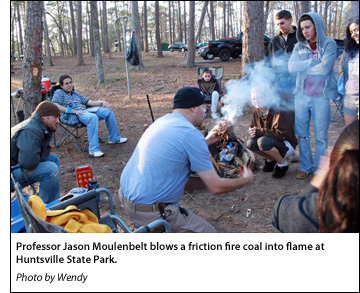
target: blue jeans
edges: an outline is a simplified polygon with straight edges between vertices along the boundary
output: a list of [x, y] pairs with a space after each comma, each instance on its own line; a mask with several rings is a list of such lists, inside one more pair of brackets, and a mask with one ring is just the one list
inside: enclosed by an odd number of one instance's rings
[[[330, 99], [328, 98], [303, 95], [295, 97], [295, 134], [298, 138], [299, 144], [300, 171], [312, 172], [316, 172], [321, 158], [325, 153], [327, 146], [327, 138], [331, 115], [330, 104]], [[315, 136], [315, 158], [313, 161], [312, 151], [310, 145], [310, 118], [312, 117]]]
[[[41, 197], [45, 204], [52, 202], [60, 197], [60, 161], [58, 157], [54, 154], [50, 154], [45, 161], [39, 163], [38, 166], [29, 173], [27, 170], [18, 168], [13, 173], [16, 181], [20, 183], [28, 181], [40, 182], [40, 187], [39, 196]], [[26, 175], [24, 177], [23, 171]]]
[[95, 113], [92, 113], [84, 111], [79, 117], [79, 120], [86, 125], [87, 129], [89, 145], [89, 152], [93, 152], [100, 151], [99, 141], [98, 136], [98, 127], [100, 119], [105, 119], [108, 131], [108, 140], [112, 142], [119, 141], [121, 137], [119, 130], [117, 126], [115, 117], [114, 113], [111, 109], [107, 108], [100, 107]]

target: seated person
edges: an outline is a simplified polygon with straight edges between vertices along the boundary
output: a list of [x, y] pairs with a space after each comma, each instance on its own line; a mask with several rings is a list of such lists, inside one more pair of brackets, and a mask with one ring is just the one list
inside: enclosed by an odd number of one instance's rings
[[15, 180], [20, 184], [27, 181], [40, 182], [40, 186], [39, 195], [46, 204], [52, 202], [60, 197], [60, 160], [56, 155], [50, 154], [51, 148], [50, 144], [52, 137], [52, 132], [55, 132], [59, 123], [60, 112], [57, 106], [48, 101], [43, 101], [37, 107], [31, 117], [19, 124], [11, 128], [11, 166], [20, 164], [21, 168], [15, 169], [13, 173]]
[[205, 97], [205, 101], [211, 101], [211, 110], [212, 114], [211, 115], [213, 119], [214, 119], [218, 118], [217, 113], [216, 115], [218, 102], [219, 100], [220, 90], [220, 86], [218, 81], [211, 71], [212, 70], [207, 70], [207, 69], [203, 71], [202, 76], [198, 81], [198, 86], [201, 91], [204, 95]]
[[318, 171], [314, 176], [309, 185], [301, 194], [296, 196], [288, 194], [281, 197], [277, 200], [273, 209], [272, 220], [273, 225], [279, 232], [297, 233], [324, 232], [328, 233], [333, 232], [346, 232], [359, 233], [359, 121], [355, 121], [344, 129], [335, 144], [331, 152], [330, 156], [324, 155], [320, 162]]
[[272, 176], [274, 178], [282, 178], [286, 173], [288, 169], [288, 163], [285, 158], [293, 154], [297, 144], [297, 140], [294, 134], [294, 128], [293, 121], [289, 115], [289, 112], [276, 111], [268, 106], [269, 104], [266, 98], [266, 93], [261, 89], [255, 87], [251, 89], [251, 98], [253, 106], [256, 108], [253, 114], [251, 125], [249, 129], [249, 134], [251, 137], [247, 142], [247, 147], [251, 150], [265, 158], [265, 165], [263, 169], [264, 172], [272, 172], [276, 168]]
[[[55, 91], [52, 101], [56, 104], [62, 113], [61, 116], [61, 120], [70, 124], [77, 124], [79, 121], [86, 125], [88, 134], [89, 146], [89, 154], [95, 157], [101, 157], [105, 154], [100, 149], [98, 135], [98, 127], [99, 119], [105, 119], [108, 131], [108, 138], [109, 144], [119, 144], [127, 142], [127, 138], [122, 138], [116, 123], [114, 112], [113, 112], [109, 103], [105, 101], [93, 101], [82, 95], [78, 92], [74, 90], [74, 86], [72, 82], [72, 78], [68, 75], [62, 75], [59, 79], [59, 83], [61, 88]], [[68, 119], [64, 115], [69, 104], [72, 108], [72, 112], [77, 115], [70, 115]], [[94, 112], [86, 111], [86, 107], [93, 107], [95, 106], [101, 106]]]

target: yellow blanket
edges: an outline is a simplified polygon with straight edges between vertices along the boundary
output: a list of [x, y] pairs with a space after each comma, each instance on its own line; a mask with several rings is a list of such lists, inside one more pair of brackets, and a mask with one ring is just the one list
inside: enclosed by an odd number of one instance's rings
[[36, 195], [31, 195], [29, 198], [28, 203], [37, 216], [38, 216], [43, 220], [50, 223], [61, 226], [66, 230], [71, 233], [113, 233], [109, 226], [103, 224], [99, 224], [98, 219], [94, 213], [87, 209], [83, 210], [77, 209], [76, 206], [69, 206], [63, 210], [46, 210], [45, 205], [40, 197]]

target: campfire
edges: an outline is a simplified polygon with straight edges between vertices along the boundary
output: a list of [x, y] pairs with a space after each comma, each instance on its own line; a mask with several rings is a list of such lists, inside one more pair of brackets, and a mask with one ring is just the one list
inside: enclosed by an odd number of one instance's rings
[[225, 178], [229, 178], [236, 177], [244, 166], [248, 167], [254, 170], [256, 165], [256, 161], [253, 152], [248, 149], [245, 144], [241, 139], [237, 137], [234, 131], [234, 126], [230, 122], [226, 120], [221, 120], [218, 125], [219, 131], [218, 133], [222, 138], [216, 143], [210, 146], [209, 145], [209, 149], [214, 166], [221, 177]]

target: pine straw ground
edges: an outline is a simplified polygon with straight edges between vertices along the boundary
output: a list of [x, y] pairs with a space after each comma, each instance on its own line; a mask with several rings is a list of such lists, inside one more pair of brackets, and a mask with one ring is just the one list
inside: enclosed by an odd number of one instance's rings
[[[64, 195], [73, 188], [77, 187], [75, 169], [80, 166], [91, 165], [95, 178], [101, 187], [108, 188], [114, 196], [116, 213], [131, 224], [120, 205], [117, 195], [120, 175], [143, 132], [143, 125], [152, 123], [146, 98], [149, 94], [155, 119], [171, 111], [174, 93], [183, 86], [196, 85], [197, 76], [197, 67], [190, 69], [186, 68], [186, 53], [176, 53], [164, 52], [165, 58], [157, 58], [155, 52], [143, 53], [144, 70], [136, 71], [130, 65], [131, 99], [128, 98], [125, 68], [123, 53], [115, 53], [103, 56], [102, 60], [106, 79], [106, 83], [102, 85], [97, 85], [95, 60], [88, 55], [84, 56], [86, 66], [75, 66], [77, 57], [53, 57], [54, 67], [44, 67], [43, 74], [47, 75], [52, 81], [57, 81], [60, 76], [65, 73], [72, 76], [76, 89], [91, 99], [96, 100], [101, 99], [109, 101], [114, 109], [121, 134], [129, 139], [126, 144], [118, 145], [109, 145], [105, 143], [100, 146], [106, 157], [96, 159], [89, 156], [87, 152], [81, 153], [74, 149], [70, 143], [65, 143], [59, 148], [53, 148], [53, 152], [61, 158], [61, 195]], [[258, 168], [255, 172], [255, 180], [251, 185], [228, 194], [218, 195], [212, 195], [196, 178], [187, 185], [186, 192], [180, 203], [208, 221], [220, 232], [272, 232], [271, 223], [271, 213], [273, 205], [278, 197], [287, 193], [298, 194], [312, 178], [298, 180], [295, 176], [300, 163], [290, 163], [290, 168], [285, 177], [279, 180], [272, 179], [271, 174], [262, 172], [263, 159], [257, 157]], [[206, 63], [202, 58], [196, 57], [197, 66], [223, 66], [225, 77], [233, 78], [239, 75], [241, 67], [240, 59], [222, 63], [218, 59]], [[246, 140], [252, 109], [250, 108], [237, 120], [235, 131], [239, 138]], [[11, 90], [13, 91], [22, 86], [22, 78], [21, 61], [12, 62], [14, 73], [11, 77]], [[331, 122], [329, 133], [329, 146], [333, 145], [344, 126], [344, 121]], [[100, 135], [107, 143], [105, 122], [100, 122]], [[103, 199], [100, 203], [103, 212], [108, 213], [108, 203]], [[205, 117], [204, 124], [209, 129], [214, 121]], [[251, 215], [247, 217], [247, 209], [251, 209]], [[45, 57], [44, 64], [48, 64]]]

